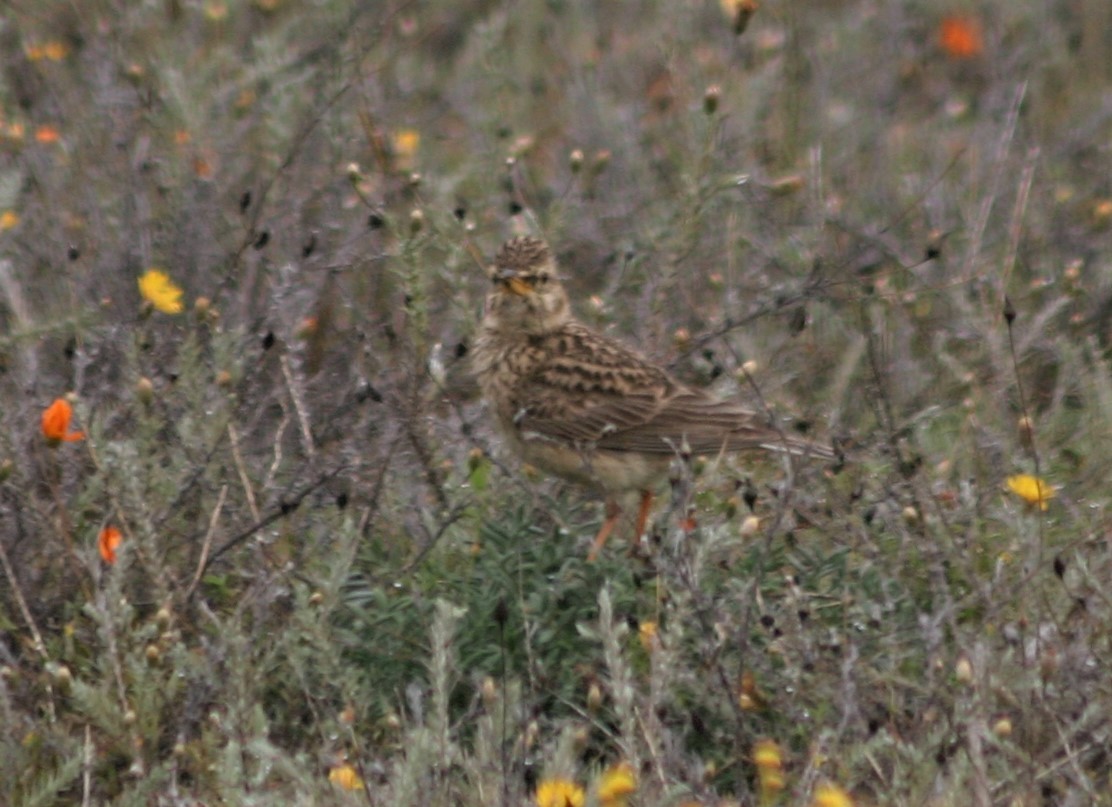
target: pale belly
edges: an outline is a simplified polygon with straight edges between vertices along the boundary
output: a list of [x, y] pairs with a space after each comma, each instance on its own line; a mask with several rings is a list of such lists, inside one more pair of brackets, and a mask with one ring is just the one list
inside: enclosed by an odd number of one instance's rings
[[524, 461], [542, 470], [579, 484], [610, 493], [653, 489], [667, 473], [670, 457], [666, 455], [648, 455], [630, 452], [620, 452], [601, 450], [577, 450], [566, 445], [542, 439], [521, 439], [520, 435], [511, 433], [510, 437]]

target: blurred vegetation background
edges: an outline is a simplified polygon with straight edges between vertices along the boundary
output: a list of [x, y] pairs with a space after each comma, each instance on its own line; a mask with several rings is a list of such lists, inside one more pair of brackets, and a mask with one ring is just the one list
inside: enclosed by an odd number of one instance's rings
[[[1111, 805], [1110, 546], [1112, 255], [1112, 6], [1103, 0], [657, 2], [253, 0], [9, 0], [0, 13], [0, 804], [747, 805]], [[521, 468], [499, 447], [466, 366], [485, 290], [482, 265], [507, 236], [541, 233], [554, 247], [583, 320], [638, 347], [688, 381], [743, 399], [847, 451], [841, 470], [748, 457], [678, 466], [644, 548], [615, 540], [597, 564], [583, 559], [601, 516], [592, 497]]]

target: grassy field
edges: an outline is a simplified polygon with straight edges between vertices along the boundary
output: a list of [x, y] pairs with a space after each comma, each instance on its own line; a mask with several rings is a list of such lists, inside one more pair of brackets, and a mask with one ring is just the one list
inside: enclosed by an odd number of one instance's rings
[[[0, 14], [0, 805], [531, 805], [542, 807], [1112, 805], [1112, 523], [1112, 5], [1105, 0], [825, 1], [689, 2], [242, 0], [10, 0]], [[564, 268], [578, 315], [699, 385], [748, 402], [791, 428], [845, 445], [844, 468], [752, 456], [677, 463], [643, 547], [619, 533], [596, 563], [584, 559], [603, 512], [592, 496], [519, 465], [495, 435], [467, 366], [486, 287], [482, 266], [508, 236], [543, 234]]]

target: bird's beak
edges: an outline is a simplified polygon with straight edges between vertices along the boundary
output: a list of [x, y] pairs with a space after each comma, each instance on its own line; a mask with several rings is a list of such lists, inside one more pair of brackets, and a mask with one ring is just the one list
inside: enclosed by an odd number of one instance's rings
[[501, 280], [503, 287], [512, 293], [518, 296], [525, 296], [531, 289], [530, 285], [515, 274], [508, 272], [499, 273], [499, 279]]

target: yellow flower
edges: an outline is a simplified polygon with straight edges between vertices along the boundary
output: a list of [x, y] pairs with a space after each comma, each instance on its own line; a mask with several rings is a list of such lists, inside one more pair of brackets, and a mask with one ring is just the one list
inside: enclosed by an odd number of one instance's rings
[[1028, 505], [1037, 506], [1045, 512], [1048, 508], [1048, 501], [1056, 495], [1056, 490], [1044, 480], [1034, 476], [1025, 474], [1009, 476], [1006, 480], [1007, 487], [1014, 493], [1024, 500]]
[[601, 776], [598, 786], [598, 797], [601, 807], [623, 807], [626, 803], [626, 797], [636, 791], [637, 785], [636, 777], [631, 765], [625, 761], [609, 767]]
[[822, 783], [815, 788], [812, 807], [853, 807], [853, 802], [850, 797], [843, 789], [832, 783]]
[[159, 311], [170, 314], [180, 313], [183, 309], [181, 299], [183, 291], [171, 281], [168, 275], [158, 269], [150, 268], [138, 280], [139, 291], [143, 298]]
[[395, 157], [397, 167], [402, 170], [409, 170], [413, 167], [420, 144], [420, 133], [412, 129], [399, 129], [392, 134], [391, 139], [392, 151]]
[[42, 49], [43, 56], [47, 59], [53, 61], [61, 61], [68, 55], [69, 49], [65, 44], [57, 40], [50, 40], [43, 44]]
[[758, 740], [754, 747], [753, 760], [758, 770], [759, 803], [764, 805], [773, 803], [780, 792], [785, 788], [786, 784], [782, 767], [782, 753], [776, 742], [770, 739]]
[[341, 788], [349, 791], [362, 790], [364, 787], [364, 783], [355, 768], [349, 764], [345, 763], [334, 767], [330, 770], [328, 775], [329, 781]]
[[640, 623], [638, 629], [639, 639], [644, 649], [648, 652], [652, 652], [657, 645], [658, 639], [658, 624], [654, 621], [649, 620]]
[[573, 782], [563, 779], [547, 779], [541, 781], [537, 787], [534, 798], [537, 807], [583, 807], [585, 800], [585, 795], [583, 789]]

